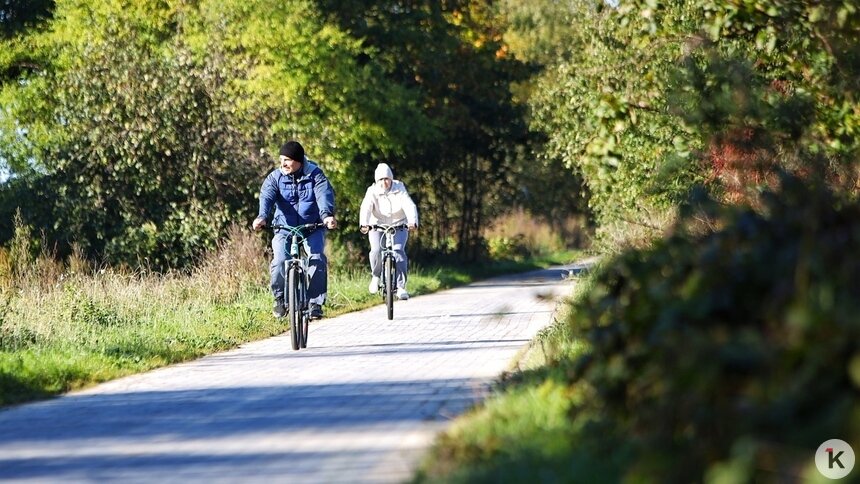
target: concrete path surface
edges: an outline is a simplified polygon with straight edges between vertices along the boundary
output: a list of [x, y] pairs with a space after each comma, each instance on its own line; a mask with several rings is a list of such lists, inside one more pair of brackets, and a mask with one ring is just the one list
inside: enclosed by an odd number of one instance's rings
[[395, 303], [395, 320], [387, 321], [384, 306], [312, 323], [307, 350], [292, 351], [287, 334], [248, 344], [231, 351], [121, 379], [57, 398], [0, 411], [0, 481], [79, 482], [401, 482], [410, 478], [421, 455], [451, 419], [485, 397], [494, 379], [507, 368], [516, 354], [551, 318], [556, 298], [571, 291], [565, 277], [574, 266], [499, 278]]

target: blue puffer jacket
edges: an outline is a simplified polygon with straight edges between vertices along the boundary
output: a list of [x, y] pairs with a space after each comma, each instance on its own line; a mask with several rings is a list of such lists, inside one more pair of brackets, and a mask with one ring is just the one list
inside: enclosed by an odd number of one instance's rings
[[296, 176], [284, 174], [280, 169], [276, 169], [269, 174], [264, 181], [261, 189], [259, 210], [258, 217], [266, 220], [274, 205], [274, 213], [273, 224], [294, 226], [302, 224], [321, 222], [325, 217], [333, 216], [335, 212], [334, 198], [335, 196], [333, 188], [320, 168], [309, 160], [305, 159], [300, 173]]

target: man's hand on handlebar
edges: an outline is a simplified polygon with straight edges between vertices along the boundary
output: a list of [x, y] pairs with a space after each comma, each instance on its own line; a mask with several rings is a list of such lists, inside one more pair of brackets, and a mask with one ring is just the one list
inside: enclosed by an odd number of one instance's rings
[[[268, 224], [265, 219], [257, 218], [252, 222], [252, 227], [255, 231], [259, 231], [268, 226]], [[337, 223], [334, 217], [326, 217], [320, 225], [324, 226], [329, 229], [333, 229], [337, 227]], [[282, 226], [276, 224], [271, 227], [274, 229], [290, 229], [290, 227]], [[313, 223], [308, 226], [314, 225]]]

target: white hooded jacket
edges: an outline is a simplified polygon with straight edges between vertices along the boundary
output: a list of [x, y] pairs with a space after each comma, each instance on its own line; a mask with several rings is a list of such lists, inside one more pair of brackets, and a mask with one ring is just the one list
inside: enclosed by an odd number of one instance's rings
[[417, 208], [407, 191], [405, 186], [400, 180], [393, 180], [390, 189], [386, 192], [375, 183], [368, 187], [360, 208], [360, 226], [379, 224], [401, 224], [418, 225], [418, 217]]

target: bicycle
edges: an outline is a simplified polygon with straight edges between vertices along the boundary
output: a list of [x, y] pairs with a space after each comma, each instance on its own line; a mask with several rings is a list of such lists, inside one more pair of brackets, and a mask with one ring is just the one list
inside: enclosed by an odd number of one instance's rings
[[394, 235], [397, 230], [403, 230], [407, 229], [407, 224], [401, 224], [393, 225], [385, 224], [369, 225], [371, 230], [380, 230], [384, 232], [384, 236], [381, 242], [383, 271], [380, 278], [381, 292], [387, 308], [387, 316], [389, 320], [393, 320], [396, 285], [396, 262], [394, 248]]
[[285, 230], [289, 234], [284, 240], [284, 250], [291, 256], [284, 262], [285, 300], [289, 314], [292, 350], [297, 350], [307, 347], [310, 313], [307, 289], [309, 284], [308, 265], [308, 257], [302, 247], [304, 241], [310, 233], [324, 226], [323, 222], [294, 226], [271, 225], [272, 230]]

